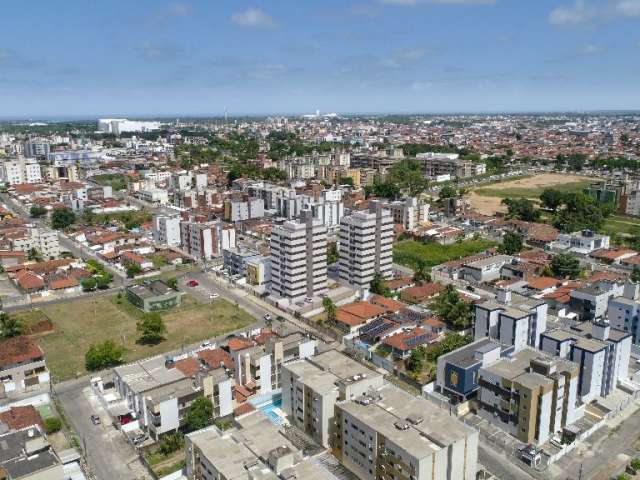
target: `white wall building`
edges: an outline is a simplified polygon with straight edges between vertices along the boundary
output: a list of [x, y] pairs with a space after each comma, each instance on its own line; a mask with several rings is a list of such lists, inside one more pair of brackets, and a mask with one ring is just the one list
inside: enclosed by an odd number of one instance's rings
[[155, 215], [153, 222], [153, 237], [155, 242], [161, 245], [166, 245], [172, 247], [180, 246], [181, 242], [180, 231], [180, 215]]
[[41, 171], [40, 165], [33, 159], [18, 159], [20, 160], [15, 160], [3, 162], [2, 167], [2, 180], [10, 185], [23, 184], [27, 183], [30, 184], [38, 183], [42, 182]]
[[110, 119], [99, 119], [97, 124], [99, 132], [110, 133], [117, 135], [126, 132], [144, 132], [158, 130], [161, 128], [161, 123], [156, 121], [134, 121], [126, 119]]
[[300, 221], [287, 221], [282, 225], [274, 228], [271, 237], [271, 292], [274, 297], [292, 300], [303, 297], [319, 296], [327, 291], [327, 229], [318, 221], [314, 220], [308, 212], [303, 212]]
[[376, 273], [380, 273], [384, 278], [391, 278], [393, 257], [392, 247], [394, 236], [393, 220], [389, 210], [382, 208], [381, 204], [372, 203], [370, 212], [356, 212], [342, 219], [340, 228], [339, 269], [340, 278], [359, 290], [367, 290]]

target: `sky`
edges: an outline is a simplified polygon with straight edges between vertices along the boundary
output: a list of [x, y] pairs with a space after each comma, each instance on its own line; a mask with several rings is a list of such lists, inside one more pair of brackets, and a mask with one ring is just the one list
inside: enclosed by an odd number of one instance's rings
[[94, 2], [75, 0], [36, 0], [28, 2], [4, 2], [0, 19], [0, 117], [43, 118], [47, 116], [155, 116], [220, 115], [226, 110], [229, 115], [291, 114], [320, 112], [355, 113], [416, 113], [640, 110], [640, 0], [253, 0], [149, 0]]

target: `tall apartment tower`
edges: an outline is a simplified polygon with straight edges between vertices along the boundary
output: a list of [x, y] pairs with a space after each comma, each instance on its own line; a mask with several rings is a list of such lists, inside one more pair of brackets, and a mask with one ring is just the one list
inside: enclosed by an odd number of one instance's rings
[[375, 274], [379, 273], [385, 278], [390, 278], [392, 274], [392, 248], [394, 233], [393, 218], [389, 210], [385, 209], [379, 203], [373, 202], [369, 212], [357, 212], [342, 218], [340, 227], [339, 274], [341, 279], [359, 290], [367, 289]]
[[271, 252], [271, 292], [275, 297], [293, 300], [298, 298], [317, 296], [327, 292], [327, 229], [321, 222], [313, 219], [310, 211], [301, 213], [300, 221], [287, 221], [283, 225], [273, 229], [270, 242]]

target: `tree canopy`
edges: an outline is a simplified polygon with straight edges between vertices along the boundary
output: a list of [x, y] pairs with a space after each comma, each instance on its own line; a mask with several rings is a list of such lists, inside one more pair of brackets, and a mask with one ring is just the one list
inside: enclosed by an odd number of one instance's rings
[[167, 330], [160, 314], [156, 312], [145, 313], [142, 318], [137, 324], [137, 330], [140, 334], [138, 341], [138, 343], [155, 345], [161, 342], [164, 338], [164, 334]]
[[72, 225], [76, 219], [74, 212], [69, 209], [65, 207], [54, 209], [51, 218], [52, 227], [57, 230], [64, 229]]
[[506, 205], [508, 209], [507, 215], [509, 218], [532, 222], [536, 222], [540, 216], [540, 212], [531, 200], [524, 198], [506, 198], [502, 200], [502, 204]]
[[471, 325], [471, 320], [472, 314], [470, 305], [463, 301], [455, 287], [449, 283], [436, 298], [432, 305], [433, 309], [438, 316], [452, 328], [459, 330], [467, 328]]
[[575, 279], [579, 277], [581, 273], [581, 269], [579, 261], [573, 254], [565, 253], [559, 253], [552, 258], [551, 265], [551, 272], [557, 277]]
[[184, 418], [184, 426], [187, 432], [199, 430], [213, 424], [213, 406], [211, 400], [205, 396], [196, 398], [186, 411]]
[[85, 365], [88, 370], [93, 371], [111, 367], [121, 364], [126, 350], [123, 346], [119, 346], [113, 340], [106, 340], [100, 343], [91, 345], [85, 355]]
[[400, 189], [405, 191], [411, 196], [415, 196], [420, 194], [425, 191], [428, 186], [428, 181], [424, 176], [422, 166], [420, 162], [414, 159], [404, 159], [393, 166], [389, 173], [389, 181], [399, 186]]
[[511, 232], [506, 232], [503, 238], [502, 244], [498, 248], [498, 252], [509, 255], [513, 255], [520, 252], [522, 250], [523, 246], [522, 238], [515, 233]]
[[16, 318], [11, 316], [5, 312], [0, 312], [0, 338], [5, 339], [21, 335], [23, 330], [21, 322]]

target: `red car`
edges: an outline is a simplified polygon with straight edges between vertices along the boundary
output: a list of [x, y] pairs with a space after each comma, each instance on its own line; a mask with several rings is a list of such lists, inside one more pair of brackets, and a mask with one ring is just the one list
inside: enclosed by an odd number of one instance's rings
[[190, 287], [197, 287], [199, 284], [200, 283], [196, 280], [194, 279], [187, 281], [187, 285]]

